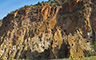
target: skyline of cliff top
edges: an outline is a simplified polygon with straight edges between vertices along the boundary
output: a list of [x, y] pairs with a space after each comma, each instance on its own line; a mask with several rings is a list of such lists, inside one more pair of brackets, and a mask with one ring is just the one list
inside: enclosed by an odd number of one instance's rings
[[26, 5], [31, 5], [32, 4], [33, 5], [39, 3], [37, 2], [47, 1], [49, 0], [1, 0], [0, 3], [0, 20], [4, 18], [7, 14], [13, 11], [22, 7]]

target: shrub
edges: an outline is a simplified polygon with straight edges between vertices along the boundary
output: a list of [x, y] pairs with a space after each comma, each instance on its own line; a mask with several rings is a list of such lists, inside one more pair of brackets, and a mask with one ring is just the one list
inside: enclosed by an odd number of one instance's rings
[[45, 3], [43, 0], [42, 3]]
[[26, 8], [28, 6], [26, 5], [23, 7]]
[[51, 3], [55, 3], [55, 1], [51, 1]]
[[37, 5], [41, 5], [40, 1], [39, 3], [38, 1]]

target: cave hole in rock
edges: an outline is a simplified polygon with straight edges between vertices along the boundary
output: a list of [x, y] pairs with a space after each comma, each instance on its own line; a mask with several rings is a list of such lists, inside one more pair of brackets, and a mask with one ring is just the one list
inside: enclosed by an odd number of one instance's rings
[[64, 30], [65, 34], [67, 31], [68, 30]]
[[87, 44], [89, 42], [87, 39]]
[[92, 36], [89, 37], [92, 38]]
[[73, 47], [73, 44], [72, 45]]
[[28, 43], [28, 38], [27, 41]]
[[54, 30], [52, 29], [51, 28], [52, 34], [54, 34]]
[[62, 30], [61, 32], [62, 36], [64, 34]]
[[44, 49], [44, 45], [42, 48]]

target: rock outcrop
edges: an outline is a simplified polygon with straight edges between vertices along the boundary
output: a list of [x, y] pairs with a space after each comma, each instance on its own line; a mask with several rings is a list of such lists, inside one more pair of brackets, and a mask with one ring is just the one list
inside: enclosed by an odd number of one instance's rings
[[[94, 34], [95, 38], [93, 39], [96, 39], [95, 23], [96, 21], [94, 20], [96, 17], [95, 11], [91, 6], [91, 1], [87, 0], [89, 1], [85, 0], [87, 1], [80, 1], [78, 2], [76, 7], [73, 9], [71, 13], [66, 10], [68, 9], [67, 7], [68, 3], [63, 4], [63, 6], [50, 6], [50, 4], [46, 3], [42, 3], [38, 5], [38, 4], [34, 6], [27, 7], [23, 7], [21, 8], [17, 11], [15, 11], [9, 14], [4, 18], [2, 22], [2, 26], [0, 28], [0, 58], [3, 59], [40, 59], [46, 59], [63, 58], [75, 58], [88, 56], [90, 55], [89, 51], [91, 50], [92, 51], [94, 50], [91, 45], [90, 43], [95, 40], [91, 39], [93, 40], [90, 39], [89, 35], [91, 36], [92, 34], [92, 39]], [[94, 12], [93, 13], [93, 14], [90, 13]], [[92, 24], [90, 23], [91, 21], [92, 23]], [[92, 21], [90, 20], [92, 19]], [[91, 17], [92, 15], [92, 18]], [[93, 33], [90, 33], [91, 32]]]

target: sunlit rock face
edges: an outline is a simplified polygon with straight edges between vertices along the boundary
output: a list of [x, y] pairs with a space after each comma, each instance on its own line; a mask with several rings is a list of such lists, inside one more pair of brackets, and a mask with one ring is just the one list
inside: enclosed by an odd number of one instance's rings
[[[90, 4], [92, 2], [88, 1], [88, 2], [83, 1], [79, 1], [77, 4], [77, 5], [73, 10], [73, 12], [68, 12], [67, 9], [68, 3], [66, 3], [60, 6], [50, 6], [50, 4], [49, 3], [45, 3], [37, 4], [34, 6], [27, 7], [23, 7], [16, 11], [12, 12], [5, 17], [2, 22], [3, 23], [1, 27], [0, 28], [0, 58], [3, 59], [39, 59], [47, 59], [64, 58], [75, 58], [88, 56], [90, 55], [89, 50], [94, 50], [90, 44], [90, 42], [91, 42], [95, 41], [93, 40], [94, 35], [96, 37], [94, 34], [95, 30], [94, 25], [91, 25], [91, 17], [90, 19], [91, 13], [91, 12], [95, 12], [95, 10], [93, 11]], [[90, 39], [90, 35], [92, 38], [92, 39]], [[94, 18], [92, 21], [95, 21]], [[94, 17], [95, 19], [95, 15], [93, 15]]]

